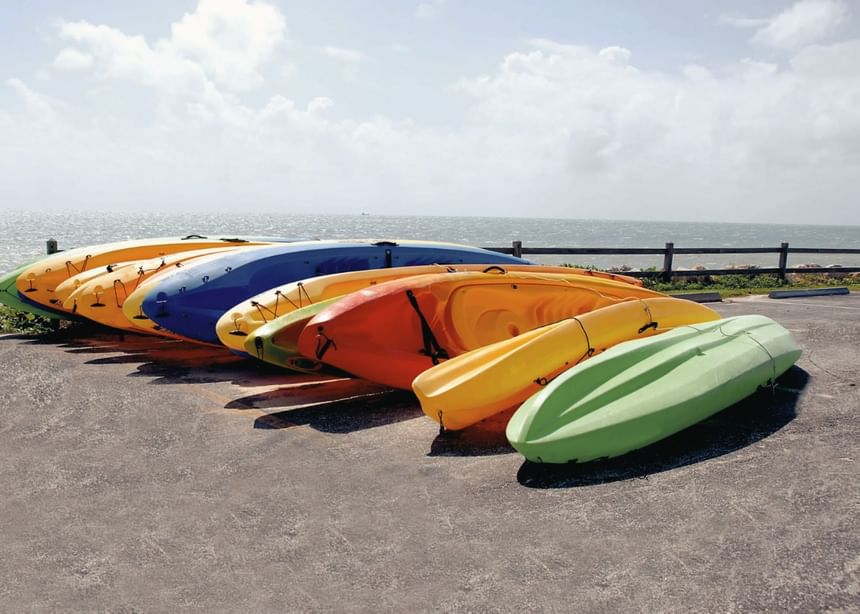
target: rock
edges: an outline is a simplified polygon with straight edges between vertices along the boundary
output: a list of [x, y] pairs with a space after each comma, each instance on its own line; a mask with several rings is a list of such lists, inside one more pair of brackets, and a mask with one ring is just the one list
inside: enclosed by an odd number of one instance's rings
[[746, 270], [752, 270], [760, 268], [759, 265], [749, 264], [731, 264], [726, 268], [733, 270], [743, 271]]

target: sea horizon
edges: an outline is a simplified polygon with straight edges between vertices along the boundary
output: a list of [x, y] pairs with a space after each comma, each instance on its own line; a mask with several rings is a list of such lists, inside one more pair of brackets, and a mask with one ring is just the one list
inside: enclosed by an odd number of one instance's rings
[[[335, 214], [188, 212], [106, 212], [66, 210], [8, 210], [0, 222], [0, 269], [7, 271], [45, 255], [47, 239], [57, 240], [60, 250], [139, 238], [196, 234], [221, 236], [274, 237], [294, 239], [373, 239], [446, 241], [485, 247], [510, 247], [513, 241], [521, 241], [524, 247], [547, 247], [662, 248], [666, 242], [673, 242], [676, 247], [778, 247], [784, 240], [794, 247], [821, 248], [860, 248], [860, 226], [820, 224], [619, 220], [542, 217], [505, 217], [355, 213]], [[549, 264], [577, 264], [607, 268], [626, 266], [640, 268], [662, 265], [662, 256], [558, 256], [532, 257], [536, 261]], [[743, 265], [776, 266], [777, 254], [737, 255], [713, 255], [675, 256], [675, 267]], [[805, 254], [790, 256], [789, 266], [806, 264], [860, 266], [860, 256], [835, 254], [822, 255]]]

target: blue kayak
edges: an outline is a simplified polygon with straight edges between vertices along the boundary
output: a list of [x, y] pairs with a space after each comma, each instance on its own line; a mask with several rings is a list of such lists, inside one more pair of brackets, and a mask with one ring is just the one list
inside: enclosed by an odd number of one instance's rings
[[215, 259], [187, 266], [165, 275], [153, 287], [142, 301], [142, 310], [146, 316], [165, 329], [181, 336], [210, 344], [220, 344], [216, 331], [216, 323], [225, 312], [241, 302], [280, 285], [317, 276], [343, 272], [393, 267], [436, 264], [530, 264], [523, 259], [475, 247], [446, 243], [410, 241], [316, 241], [234, 252]]

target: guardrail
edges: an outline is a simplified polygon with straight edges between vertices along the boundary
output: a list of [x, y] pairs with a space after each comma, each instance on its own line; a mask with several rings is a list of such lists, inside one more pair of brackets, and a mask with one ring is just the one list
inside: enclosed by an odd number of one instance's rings
[[[773, 274], [784, 280], [789, 273], [845, 273], [860, 272], [860, 267], [824, 267], [794, 268], [786, 266], [789, 254], [849, 254], [860, 255], [860, 248], [791, 248], [786, 241], [778, 247], [697, 248], [683, 248], [675, 247], [673, 242], [667, 242], [664, 248], [579, 248], [557, 247], [524, 247], [521, 241], [513, 241], [511, 247], [489, 247], [485, 249], [519, 257], [532, 255], [663, 255], [663, 269], [653, 271], [630, 271], [623, 274], [635, 277], [654, 277], [668, 282], [672, 277], [739, 274], [748, 275]], [[776, 267], [762, 267], [734, 269], [672, 270], [674, 255], [715, 254], [763, 254], [765, 253], [778, 254], [778, 262]]]

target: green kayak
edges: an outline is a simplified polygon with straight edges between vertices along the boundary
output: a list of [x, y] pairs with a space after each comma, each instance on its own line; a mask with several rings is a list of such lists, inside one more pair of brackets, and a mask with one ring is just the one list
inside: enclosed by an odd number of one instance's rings
[[271, 364], [302, 372], [319, 372], [323, 367], [322, 363], [303, 357], [298, 351], [298, 338], [306, 323], [327, 307], [340, 300], [343, 296], [337, 296], [304, 307], [285, 314], [254, 330], [246, 339], [244, 349], [250, 355]]
[[21, 299], [16, 288], [16, 279], [23, 271], [30, 267], [32, 262], [19, 268], [1, 277], [0, 278], [0, 304], [15, 310], [25, 312], [44, 317], [58, 320], [63, 319], [72, 319], [71, 315], [53, 311], [43, 306], [39, 306]]
[[525, 402], [511, 418], [506, 433], [511, 445], [529, 460], [548, 463], [582, 462], [618, 456], [656, 442], [699, 422], [754, 393], [760, 387], [770, 385], [800, 358], [801, 349], [791, 334], [776, 322], [764, 316], [748, 315], [678, 328], [655, 337], [623, 343], [566, 371]]

